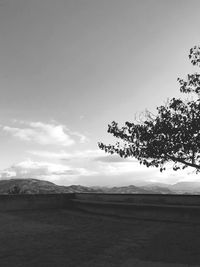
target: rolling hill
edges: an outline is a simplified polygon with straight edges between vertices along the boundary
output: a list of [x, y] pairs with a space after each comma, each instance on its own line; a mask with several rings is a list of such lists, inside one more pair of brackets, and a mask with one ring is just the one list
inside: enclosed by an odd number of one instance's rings
[[55, 185], [54, 183], [47, 181], [40, 180], [36, 179], [11, 179], [9, 180], [0, 180], [0, 194], [15, 194], [13, 193], [20, 194], [37, 194], [58, 193], [63, 193], [84, 192], [95, 192], [97, 191], [91, 188], [77, 185], [67, 186], [69, 187]]
[[79, 185], [63, 186], [59, 186], [51, 182], [35, 179], [12, 179], [8, 180], [0, 180], [0, 194], [36, 194], [59, 193], [106, 193], [129, 194], [155, 194], [153, 193], [160, 194], [169, 194], [173, 192], [166, 188], [162, 188], [157, 186], [155, 187], [141, 187], [132, 185], [128, 186], [116, 187], [88, 187]]
[[117, 187], [104, 187], [98, 186], [88, 187], [79, 185], [61, 186], [55, 184], [51, 182], [35, 179], [12, 179], [8, 180], [0, 180], [0, 194], [46, 194], [51, 193], [55, 194], [60, 193], [102, 193], [125, 194], [200, 194], [200, 182], [180, 182], [173, 185], [165, 184], [153, 183], [149, 183], [142, 186], [137, 186], [133, 185]]

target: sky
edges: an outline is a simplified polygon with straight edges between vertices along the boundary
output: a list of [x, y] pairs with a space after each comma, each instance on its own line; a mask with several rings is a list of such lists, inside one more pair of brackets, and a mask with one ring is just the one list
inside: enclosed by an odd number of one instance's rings
[[177, 77], [185, 78], [188, 73], [193, 73], [195, 69], [188, 60], [189, 49], [195, 45], [200, 44], [200, 2], [196, 0], [63, 0], [0, 0], [0, 179], [21, 178], [36, 178], [53, 182], [62, 185], [79, 184], [89, 186], [93, 185], [110, 186], [128, 185], [144, 181], [151, 181], [165, 183], [199, 180], [199, 176], [189, 169], [184, 172], [174, 172], [171, 168], [161, 174], [158, 169], [142, 167], [135, 159], [122, 159], [116, 155], [109, 155], [98, 149], [97, 143], [101, 141], [107, 144], [116, 142], [107, 132], [107, 125], [115, 119], [121, 126], [126, 121], [132, 121], [146, 109], [153, 111], [169, 98], [180, 96]]

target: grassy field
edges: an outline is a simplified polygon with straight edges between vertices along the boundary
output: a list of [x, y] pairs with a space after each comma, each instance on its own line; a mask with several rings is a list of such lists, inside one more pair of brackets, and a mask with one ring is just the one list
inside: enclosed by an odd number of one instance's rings
[[62, 210], [48, 210], [30, 211], [0, 212], [0, 266], [5, 267], [16, 267], [20, 266], [29, 267], [35, 266], [40, 267], [60, 267], [81, 266], [86, 267], [105, 266], [109, 267], [116, 266], [136, 266], [135, 261], [149, 261], [154, 263], [145, 266], [161, 266], [159, 262], [186, 264], [195, 264], [200, 267], [200, 225], [194, 224], [145, 221], [130, 219], [122, 219], [97, 215], [92, 215], [78, 211]]

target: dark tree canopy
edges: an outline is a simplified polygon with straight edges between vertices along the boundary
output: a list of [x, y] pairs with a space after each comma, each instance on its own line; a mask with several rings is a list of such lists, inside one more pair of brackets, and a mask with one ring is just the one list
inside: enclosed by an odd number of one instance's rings
[[[108, 132], [120, 140], [114, 145], [106, 145], [102, 143], [98, 143], [99, 148], [111, 154], [116, 153], [125, 158], [128, 157], [133, 157], [139, 160], [140, 162], [148, 167], [152, 166], [159, 167], [161, 171], [165, 170], [165, 164], [168, 162], [174, 162], [173, 168], [174, 170], [183, 169], [189, 166], [195, 168], [197, 172], [200, 171], [200, 89], [200, 74], [194, 73], [195, 74], [188, 75], [186, 80], [178, 78], [178, 81], [180, 85], [180, 92], [185, 93], [194, 94], [193, 98], [183, 100], [179, 98], [173, 98], [164, 105], [158, 107], [156, 116], [146, 116], [145, 121], [140, 123], [125, 122], [125, 126], [121, 127], [114, 121], [108, 126]], [[200, 66], [200, 47], [194, 46], [196, 47], [190, 49], [189, 59], [193, 65]]]

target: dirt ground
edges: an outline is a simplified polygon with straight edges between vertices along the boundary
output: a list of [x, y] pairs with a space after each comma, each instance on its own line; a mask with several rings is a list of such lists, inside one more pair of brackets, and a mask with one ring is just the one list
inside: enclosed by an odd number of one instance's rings
[[147, 221], [131, 219], [125, 219], [99, 215], [94, 215], [78, 211], [64, 210], [48, 210], [30, 211], [0, 212], [0, 266], [5, 267], [47, 267], [66, 267], [77, 266], [88, 267], [137, 266], [133, 263], [138, 260], [152, 263], [145, 266], [164, 266], [158, 263], [160, 262], [170, 263], [170, 266], [200, 266], [200, 224], [160, 222], [156, 221]]

